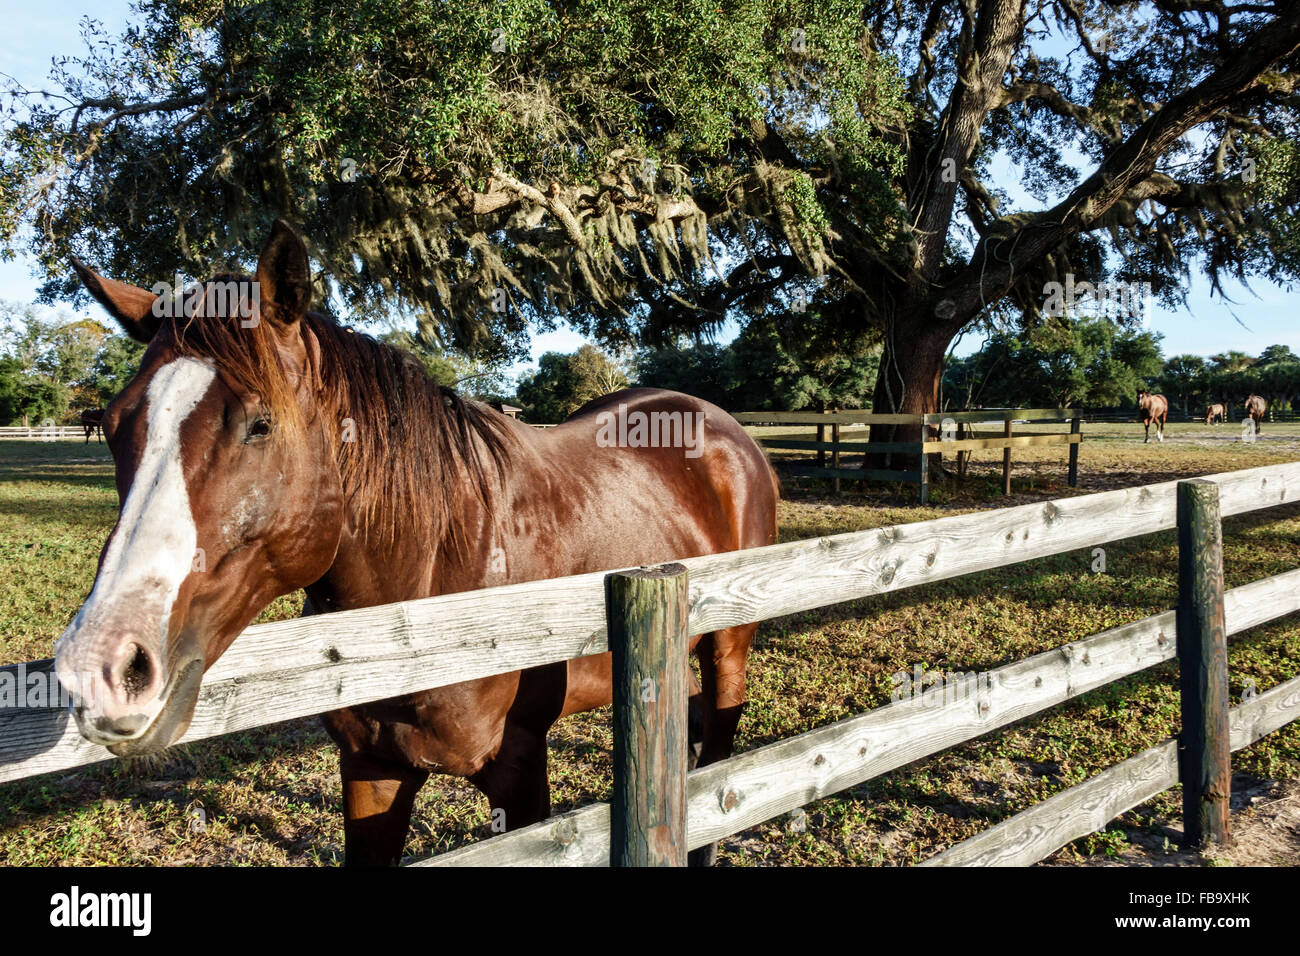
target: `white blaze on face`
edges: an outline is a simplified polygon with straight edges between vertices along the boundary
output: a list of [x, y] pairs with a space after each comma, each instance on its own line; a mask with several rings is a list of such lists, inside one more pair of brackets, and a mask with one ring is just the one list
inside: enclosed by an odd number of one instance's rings
[[[191, 570], [197, 544], [196, 530], [182, 468], [181, 428], [217, 378], [213, 368], [207, 363], [187, 356], [165, 364], [155, 373], [146, 393], [147, 438], [131, 486], [90, 597], [58, 643], [61, 657], [67, 651], [89, 667], [97, 669], [96, 650], [103, 652], [121, 635], [121, 628], [141, 628], [135, 633], [154, 644], [160, 656], [165, 646], [171, 611], [182, 583]], [[89, 646], [73, 648], [78, 639], [89, 642]]]

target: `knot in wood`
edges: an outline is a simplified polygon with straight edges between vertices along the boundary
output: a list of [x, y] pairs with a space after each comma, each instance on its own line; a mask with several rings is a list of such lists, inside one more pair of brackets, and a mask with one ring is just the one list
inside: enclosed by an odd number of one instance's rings
[[563, 846], [569, 846], [576, 838], [577, 834], [576, 827], [571, 820], [565, 819], [556, 823], [553, 829], [553, 835], [555, 842]]

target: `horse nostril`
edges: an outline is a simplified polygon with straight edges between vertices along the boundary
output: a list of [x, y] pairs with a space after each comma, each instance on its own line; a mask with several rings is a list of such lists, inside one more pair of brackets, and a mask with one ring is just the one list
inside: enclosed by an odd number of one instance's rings
[[137, 696], [149, 686], [151, 682], [153, 669], [151, 659], [142, 646], [132, 643], [133, 652], [122, 674], [121, 685], [128, 698]]

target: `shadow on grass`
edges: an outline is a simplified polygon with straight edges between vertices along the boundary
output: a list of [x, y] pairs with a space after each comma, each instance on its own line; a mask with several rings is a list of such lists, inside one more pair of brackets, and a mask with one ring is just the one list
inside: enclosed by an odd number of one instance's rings
[[0, 830], [20, 824], [25, 814], [82, 808], [107, 799], [126, 801], [134, 798], [155, 799], [161, 782], [183, 783], [198, 780], [211, 785], [250, 777], [251, 767], [262, 757], [272, 756], [278, 759], [303, 755], [322, 746], [334, 747], [318, 717], [309, 717], [173, 747], [155, 756], [127, 759], [114, 759], [97, 764], [48, 773], [0, 785]]

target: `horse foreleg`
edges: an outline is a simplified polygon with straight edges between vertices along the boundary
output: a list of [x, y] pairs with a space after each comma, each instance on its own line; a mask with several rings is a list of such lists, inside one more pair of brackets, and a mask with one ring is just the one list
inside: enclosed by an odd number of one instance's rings
[[518, 829], [546, 819], [551, 811], [547, 765], [546, 729], [530, 728], [508, 722], [497, 754], [469, 779], [488, 798], [492, 813], [490, 827], [494, 833]]
[[[702, 738], [695, 766], [703, 767], [731, 756], [735, 735], [747, 701], [746, 667], [748, 654], [758, 624], [750, 625], [722, 629], [704, 635], [697, 646], [702, 688], [699, 711], [703, 719]], [[712, 866], [716, 861], [717, 843], [691, 850], [688, 860], [690, 866]]]
[[362, 754], [343, 753], [340, 764], [345, 822], [345, 866], [393, 866], [399, 863], [409, 828], [410, 818], [416, 796], [429, 775], [428, 771], [392, 762], [374, 760]]
[[1150, 422], [1144, 422], [1145, 438], [1143, 443], [1149, 443], [1149, 434]]

